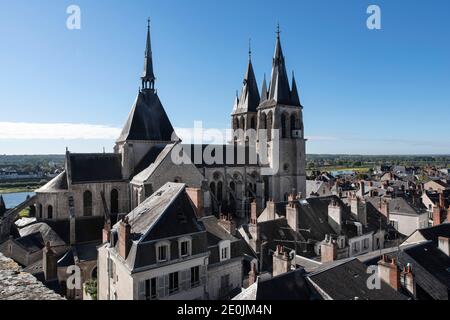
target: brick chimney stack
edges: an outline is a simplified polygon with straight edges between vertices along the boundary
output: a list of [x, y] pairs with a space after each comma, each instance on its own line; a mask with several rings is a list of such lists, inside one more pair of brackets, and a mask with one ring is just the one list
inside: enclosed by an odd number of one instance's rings
[[286, 206], [286, 217], [288, 224], [292, 230], [296, 231], [298, 230], [298, 226], [299, 220], [298, 222], [299, 205], [297, 201], [297, 197], [292, 194], [288, 196], [288, 203]]
[[342, 209], [340, 205], [334, 200], [332, 200], [329, 205], [328, 208], [328, 222], [329, 224], [333, 229], [337, 235], [341, 234], [342, 226]]
[[250, 224], [256, 225], [257, 223], [257, 216], [258, 218], [257, 211], [257, 204], [256, 200], [253, 200], [253, 201], [250, 206], [251, 206], [250, 219]]
[[443, 209], [447, 208], [446, 207], [445, 202], [445, 197], [443, 192], [442, 189], [439, 193], [439, 206]]
[[331, 235], [326, 235], [325, 240], [322, 242], [321, 247], [321, 262], [323, 263], [332, 262], [336, 260], [337, 258], [337, 244], [335, 239], [332, 239]]
[[400, 287], [400, 270], [399, 270], [395, 259], [391, 259], [385, 255], [383, 255], [381, 260], [378, 263], [378, 273], [381, 280], [382, 280], [393, 288], [393, 289], [398, 290]]
[[255, 263], [251, 263], [251, 269], [248, 275], [249, 275], [248, 282], [248, 286], [252, 286], [251, 285], [256, 282], [257, 276], [256, 265]]
[[57, 261], [56, 254], [53, 250], [50, 245], [50, 242], [47, 242], [43, 250], [43, 259], [42, 264], [44, 276], [46, 281], [49, 281], [57, 279]]
[[401, 273], [401, 277], [403, 280], [403, 285], [406, 290], [414, 297], [416, 296], [416, 286], [414, 277], [411, 266], [409, 263], [403, 270]]
[[203, 198], [202, 189], [200, 188], [190, 188], [186, 187], [186, 190], [185, 188], [187, 194], [191, 200], [196, 210], [196, 214], [198, 218], [203, 217], [204, 215], [204, 211]]
[[104, 225], [104, 227], [102, 231], [102, 243], [109, 243], [110, 241], [111, 227], [110, 222], [106, 221]]
[[271, 199], [266, 203], [266, 207], [268, 218], [269, 221], [274, 220], [275, 220], [275, 204], [273, 200]]
[[387, 219], [389, 222], [389, 201], [385, 199], [381, 199], [380, 197], [380, 211]]
[[119, 255], [124, 259], [126, 259], [131, 248], [131, 225], [129, 224], [128, 217], [126, 217], [120, 222], [119, 226], [118, 235], [118, 247]]
[[291, 270], [292, 262], [293, 259], [289, 256], [289, 253], [284, 251], [283, 246], [279, 245], [278, 245], [273, 255], [273, 272], [272, 272], [274, 277], [278, 275], [286, 273], [290, 271]]
[[436, 205], [438, 206], [434, 206], [432, 210], [433, 226], [436, 226], [441, 224], [441, 210], [442, 212], [440, 205]]

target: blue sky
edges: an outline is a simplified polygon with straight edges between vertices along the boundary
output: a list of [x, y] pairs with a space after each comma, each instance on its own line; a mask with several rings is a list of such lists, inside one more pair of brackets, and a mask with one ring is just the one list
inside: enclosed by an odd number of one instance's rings
[[[112, 149], [115, 135], [125, 121], [138, 90], [145, 43], [147, 16], [152, 18], [152, 46], [158, 93], [175, 128], [190, 128], [200, 119], [207, 128], [228, 128], [235, 91], [241, 87], [247, 62], [248, 38], [252, 38], [253, 64], [260, 88], [264, 73], [270, 74], [275, 41], [275, 26], [280, 22], [282, 43], [288, 70], [294, 70], [304, 109], [305, 134], [311, 138], [307, 145], [307, 153], [399, 154], [450, 154], [450, 27], [448, 21], [450, 2], [444, 0], [386, 1], [376, 0], [316, 1], [208, 1], [204, 0], [168, 1], [0, 0], [0, 154], [63, 153], [67, 145], [73, 152], [98, 152]], [[81, 30], [67, 30], [66, 25], [66, 9], [71, 3], [81, 7]], [[380, 5], [382, 30], [366, 29], [367, 8], [371, 4]], [[48, 131], [57, 133], [50, 140]]]

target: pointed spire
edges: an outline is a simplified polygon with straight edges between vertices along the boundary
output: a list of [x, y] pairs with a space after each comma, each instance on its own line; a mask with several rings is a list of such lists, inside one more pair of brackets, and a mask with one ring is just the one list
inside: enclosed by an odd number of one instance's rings
[[268, 95], [267, 89], [266, 78], [266, 74], [264, 74], [264, 78], [261, 91], [261, 96], [260, 103], [261, 103], [267, 100], [267, 93]]
[[292, 105], [297, 106], [301, 106], [301, 105], [300, 101], [297, 87], [295, 79], [294, 71], [292, 71], [292, 86], [291, 97], [291, 101]]
[[280, 34], [280, 28], [278, 23], [276, 34], [277, 34], [276, 46], [273, 61], [271, 79], [268, 99], [274, 100], [278, 103], [286, 104], [288, 105], [291, 103], [290, 98], [290, 92], [289, 83], [286, 70], [284, 58], [281, 45]]
[[154, 75], [153, 69], [152, 52], [151, 48], [150, 25], [150, 19], [148, 19], [147, 34], [146, 46], [145, 53], [144, 64], [144, 68], [143, 73], [141, 78], [142, 80], [142, 88], [145, 89], [154, 89], [154, 84], [156, 79]]
[[0, 216], [2, 216], [6, 211], [6, 206], [2, 195], [0, 195]]
[[239, 103], [238, 90], [236, 90], [236, 93], [233, 106], [233, 111], [236, 111], [238, 107]]
[[[251, 59], [249, 59], [247, 70], [243, 81], [243, 85], [240, 98], [238, 100], [238, 104], [236, 112], [241, 113], [251, 112], [255, 112], [259, 104], [260, 100], [259, 91], [256, 80], [252, 64]], [[251, 58], [250, 53], [251, 55], [251, 51], [249, 48], [249, 58]]]

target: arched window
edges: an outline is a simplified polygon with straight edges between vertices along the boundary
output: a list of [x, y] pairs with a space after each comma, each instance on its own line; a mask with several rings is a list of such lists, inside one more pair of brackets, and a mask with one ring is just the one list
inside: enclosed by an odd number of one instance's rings
[[281, 138], [287, 138], [287, 134], [288, 128], [287, 129], [288, 118], [287, 120], [288, 116], [286, 114], [282, 114], [281, 119]]
[[230, 189], [234, 191], [235, 191], [235, 183], [236, 182], [232, 181], [230, 183]]
[[260, 129], [266, 129], [267, 127], [267, 118], [265, 113], [263, 112], [261, 112], [260, 117], [260, 123], [259, 125]]
[[52, 205], [48, 205], [47, 210], [47, 218], [49, 219], [53, 219], [53, 209]]
[[92, 195], [91, 191], [87, 190], [86, 190], [83, 195], [83, 215], [86, 216], [92, 216]]
[[217, 185], [217, 197], [218, 201], [222, 201], [223, 185], [222, 181], [219, 181]]
[[250, 128], [252, 129], [256, 129], [256, 123], [255, 118], [253, 115], [250, 120]]
[[239, 126], [238, 120], [235, 116], [235, 118], [233, 118], [233, 129], [236, 130], [240, 127]]
[[273, 115], [272, 111], [270, 111], [267, 116], [267, 131], [268, 141], [271, 141], [272, 139], [272, 133], [273, 119]]
[[291, 114], [290, 119], [290, 124], [291, 130], [295, 130], [297, 129], [296, 120], [296, 116], [295, 114]]
[[38, 210], [39, 218], [42, 218], [43, 214], [43, 208], [42, 204], [39, 204]]
[[110, 194], [111, 200], [110, 198], [111, 204], [110, 203], [111, 208], [111, 213], [114, 214], [120, 213], [119, 212], [119, 194], [117, 189], [112, 189], [111, 192], [111, 196]]
[[240, 119], [240, 129], [245, 130], [245, 118], [242, 116]]

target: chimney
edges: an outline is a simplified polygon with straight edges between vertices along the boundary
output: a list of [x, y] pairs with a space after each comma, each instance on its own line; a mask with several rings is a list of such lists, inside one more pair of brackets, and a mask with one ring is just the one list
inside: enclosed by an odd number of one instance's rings
[[236, 224], [232, 218], [232, 216], [230, 215], [225, 215], [221, 214], [220, 217], [219, 221], [219, 225], [226, 230], [229, 234], [234, 235], [236, 234]]
[[446, 208], [445, 203], [445, 197], [443, 192], [442, 189], [439, 193], [439, 206], [443, 209], [445, 209]]
[[128, 221], [128, 217], [126, 217], [120, 222], [119, 226], [118, 235], [118, 247], [119, 255], [124, 259], [126, 259], [131, 248], [131, 227]]
[[366, 202], [358, 197], [353, 197], [350, 201], [351, 208], [351, 212], [354, 216], [362, 225], [367, 226], [367, 211]]
[[333, 229], [337, 235], [340, 235], [342, 228], [342, 209], [340, 205], [334, 200], [332, 200], [329, 205], [328, 208], [328, 222], [329, 224]]
[[252, 286], [251, 285], [256, 282], [257, 274], [256, 268], [256, 264], [255, 263], [251, 263], [251, 269], [248, 275], [249, 276], [248, 281], [248, 286]]
[[250, 224], [256, 225], [257, 223], [257, 216], [258, 218], [257, 209], [257, 205], [256, 200], [253, 200], [253, 202], [251, 204], [250, 220]]
[[50, 242], [47, 242], [43, 250], [43, 259], [42, 264], [44, 276], [46, 281], [49, 281], [57, 279], [57, 260], [55, 252], [51, 249]]
[[323, 263], [332, 262], [336, 260], [337, 258], [337, 245], [336, 240], [332, 239], [331, 235], [326, 235], [325, 240], [322, 242], [321, 247], [321, 262]]
[[288, 224], [292, 230], [297, 231], [298, 229], [298, 222], [299, 224], [298, 218], [299, 208], [299, 204], [295, 201], [293, 196], [289, 196], [289, 202], [286, 207], [286, 217]]
[[359, 187], [358, 194], [360, 197], [364, 197], [365, 195], [365, 183], [362, 179], [360, 182], [359, 180]]
[[387, 199], [381, 199], [380, 197], [380, 211], [387, 219], [389, 222], [389, 201], [385, 200]]
[[445, 254], [449, 257], [450, 257], [450, 238], [448, 237], [439, 236], [438, 241], [438, 248]]
[[266, 204], [266, 208], [269, 222], [271, 220], [275, 220], [275, 202], [274, 204], [273, 200], [268, 200]]
[[381, 260], [378, 263], [378, 273], [381, 280], [382, 280], [393, 288], [393, 289], [398, 290], [400, 287], [400, 273], [396, 263], [396, 259], [391, 259], [385, 255], [383, 255]]
[[186, 192], [189, 197], [194, 205], [194, 206], [196, 210], [196, 214], [198, 218], [203, 216], [204, 214], [204, 209], [202, 192], [201, 188], [190, 188], [186, 187]]
[[432, 212], [433, 222], [433, 226], [436, 226], [441, 224], [441, 208], [438, 204], [437, 206], [434, 206], [432, 210], [433, 210]]
[[401, 278], [403, 281], [403, 287], [410, 293], [412, 297], [416, 297], [416, 287], [413, 272], [412, 274], [412, 269], [410, 264], [408, 264], [403, 270], [401, 273]]
[[106, 221], [104, 225], [104, 227], [102, 231], [102, 243], [109, 243], [110, 241], [111, 227], [110, 222]]
[[273, 272], [272, 270], [273, 277], [282, 274], [289, 272], [291, 270], [292, 262], [293, 259], [290, 256], [288, 252], [284, 252], [283, 246], [279, 245], [278, 245], [273, 255]]

